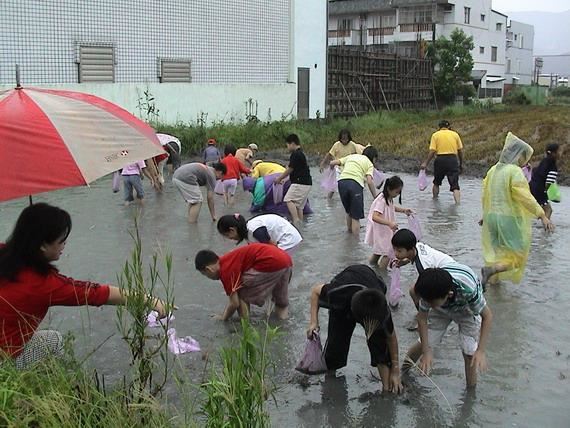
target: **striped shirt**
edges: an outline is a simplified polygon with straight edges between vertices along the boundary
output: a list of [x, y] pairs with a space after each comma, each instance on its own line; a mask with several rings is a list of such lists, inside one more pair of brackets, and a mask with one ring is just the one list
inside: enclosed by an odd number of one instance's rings
[[[472, 269], [467, 266], [457, 263], [451, 263], [442, 268], [452, 275], [453, 283], [452, 288], [453, 294], [440, 309], [455, 312], [460, 312], [468, 308], [474, 315], [480, 314], [486, 306], [486, 301], [483, 292], [482, 286], [479, 279]], [[422, 312], [429, 312], [430, 308], [429, 304], [420, 298], [419, 310]]]

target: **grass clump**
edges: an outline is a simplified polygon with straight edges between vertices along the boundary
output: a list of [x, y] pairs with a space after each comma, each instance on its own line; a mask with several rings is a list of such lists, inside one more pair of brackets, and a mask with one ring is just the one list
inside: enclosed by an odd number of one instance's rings
[[242, 330], [239, 343], [233, 346], [223, 348], [220, 352], [221, 367], [213, 367], [209, 380], [202, 385], [206, 396], [202, 411], [206, 418], [206, 427], [234, 427], [261, 428], [270, 426], [269, 416], [264, 407], [264, 403], [268, 397], [273, 396], [274, 386], [267, 379], [269, 369], [273, 367], [269, 360], [268, 353], [268, 346], [278, 333], [276, 328], [271, 328], [266, 323], [264, 334], [260, 332], [250, 324], [248, 320], [242, 319], [241, 324]]

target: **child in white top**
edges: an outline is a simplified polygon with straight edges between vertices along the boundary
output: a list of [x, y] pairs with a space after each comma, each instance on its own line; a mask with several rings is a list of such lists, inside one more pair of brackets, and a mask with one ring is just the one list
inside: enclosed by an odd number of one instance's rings
[[403, 181], [397, 176], [393, 176], [385, 181], [383, 191], [375, 199], [370, 208], [367, 224], [365, 238], [365, 242], [373, 248], [373, 254], [370, 259], [370, 264], [377, 264], [382, 269], [386, 269], [390, 259], [390, 255], [393, 255], [391, 240], [398, 227], [395, 217], [396, 212], [403, 213], [409, 216], [414, 212], [408, 208], [403, 208], [394, 204], [393, 198], [400, 196], [399, 201], [401, 204], [401, 193], [403, 186]]

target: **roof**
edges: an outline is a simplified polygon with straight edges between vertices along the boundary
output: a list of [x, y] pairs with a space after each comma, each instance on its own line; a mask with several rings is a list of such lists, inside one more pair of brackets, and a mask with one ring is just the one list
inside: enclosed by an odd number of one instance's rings
[[505, 79], [505, 77], [495, 76], [491, 77], [487, 77], [486, 80], [488, 82], [495, 82], [504, 81]]
[[471, 73], [471, 79], [474, 81], [481, 81], [484, 76], [485, 76], [486, 72], [486, 70], [472, 70]]
[[393, 0], [391, 1], [392, 7], [401, 7], [421, 5], [431, 5], [435, 3], [438, 4], [442, 4], [455, 3], [454, 1], [446, 0]]
[[334, 1], [329, 1], [329, 15], [351, 14], [384, 11], [392, 10], [391, 4], [390, 0], [338, 0]]

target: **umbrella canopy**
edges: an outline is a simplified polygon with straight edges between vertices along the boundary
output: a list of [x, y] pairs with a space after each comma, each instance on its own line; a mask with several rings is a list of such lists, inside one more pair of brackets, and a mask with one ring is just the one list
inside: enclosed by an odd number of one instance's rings
[[134, 162], [152, 157], [164, 152], [153, 129], [130, 113], [114, 104], [93, 95], [69, 91], [28, 88], [17, 88], [0, 92], [0, 201], [68, 187], [84, 185]]
[[177, 151], [179, 155], [181, 152], [181, 143], [179, 139], [171, 135], [162, 133], [158, 133], [156, 134], [162, 146], [164, 146], [170, 143], [175, 143], [176, 147], [177, 145]]

